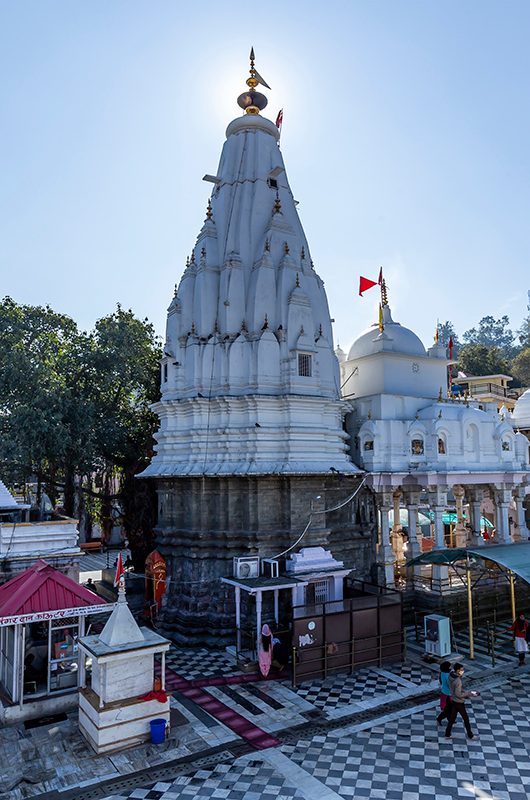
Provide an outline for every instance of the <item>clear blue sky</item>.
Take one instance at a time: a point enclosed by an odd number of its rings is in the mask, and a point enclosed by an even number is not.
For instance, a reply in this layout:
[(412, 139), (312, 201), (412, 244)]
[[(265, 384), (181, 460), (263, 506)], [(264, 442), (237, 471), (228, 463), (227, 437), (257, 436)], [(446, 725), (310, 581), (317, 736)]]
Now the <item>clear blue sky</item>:
[(216, 170), (227, 123), (240, 113), (234, 100), (244, 88), (250, 44), (255, 46), (258, 69), (272, 87), (266, 112), (272, 120), (283, 106), (282, 152), (317, 269), (325, 281), (337, 339), (345, 348), (359, 331), (376, 319), (376, 289), (362, 300), (357, 296), (358, 274), (376, 277), (380, 264), (385, 266), (394, 317), (431, 343), (436, 319), (451, 319), (461, 333), (485, 315), (509, 315), (515, 328), (526, 313), (526, 293), (530, 285), (530, 105), (528, 100), (530, 5), (526, 0), (502, 3), (485, 0), (344, 0), (253, 3), (163, 0), (0, 0), (0, 261), (1, 291), (20, 302), (50, 304), (88, 327), (120, 302), (164, 330), (166, 309), (203, 219), (210, 187), (201, 177)]

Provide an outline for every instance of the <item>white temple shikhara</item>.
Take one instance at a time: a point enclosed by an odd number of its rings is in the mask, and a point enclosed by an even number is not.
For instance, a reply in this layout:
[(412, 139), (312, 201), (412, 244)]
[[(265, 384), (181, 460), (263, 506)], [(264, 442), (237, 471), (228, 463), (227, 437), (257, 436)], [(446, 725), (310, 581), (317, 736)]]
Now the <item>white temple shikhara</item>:
[[(161, 401), (154, 407), (160, 419), (155, 455), (142, 477), (156, 478), (159, 496), (159, 546), (172, 576), (165, 620), (176, 620), (176, 630), (199, 628), (199, 620), (226, 614), (210, 600), (218, 592), (219, 578), (230, 574), (232, 556), (252, 554), (274, 555), (296, 540), (314, 499), (325, 508), (327, 487), (337, 475), (357, 477), (361, 473), (349, 457), (343, 421), (349, 406), (340, 398), (339, 367), (333, 348), (331, 321), (323, 283), (316, 271), (289, 184), (279, 144), (280, 132), (274, 123), (260, 115), (268, 100), (255, 89), (261, 80), (255, 70), (252, 52), (248, 89), (237, 100), (246, 113), (230, 123), (216, 174), (204, 177), (214, 185), (202, 226), (169, 309), (161, 373)], [(341, 520), (342, 532), (334, 536), (334, 555), (348, 558), (347, 550), (363, 550), (366, 564), (373, 558), (373, 541), (351, 532), (357, 523), (349, 508), (350, 518)], [(330, 526), (324, 523), (307, 535), (303, 545), (329, 546)], [(352, 486), (340, 488), (343, 498)]]
[[(515, 432), (507, 413), (497, 411), (496, 405), (448, 396), (448, 361), (446, 347), (437, 342), (427, 351), (417, 335), (393, 320), (383, 284), (381, 320), (356, 338), (348, 354), (339, 353), (344, 397), (352, 402), (353, 409), (346, 421), (351, 438), (352, 456), (356, 464), (369, 472), (368, 481), (376, 495), (381, 518), (379, 556), (387, 584), (393, 584), (395, 563), (403, 562), (403, 541), (399, 510), (404, 505), (408, 512), (409, 550), (407, 554), (410, 558), (420, 554), (419, 505), (430, 510), (434, 518), (434, 547), (446, 547), (443, 516), (448, 506), (448, 494), (452, 492), (452, 504), (456, 509), (457, 520), (452, 545), (482, 544), (480, 520), (485, 493), (494, 502), (497, 543), (506, 543), (528, 538), (523, 501), (530, 474), (528, 441), (522, 433)], [(443, 581), (447, 567), (434, 567), (434, 575)], [(469, 506), (471, 519), (466, 522), (463, 511), (465, 501)], [(393, 525), (388, 518), (392, 510)]]

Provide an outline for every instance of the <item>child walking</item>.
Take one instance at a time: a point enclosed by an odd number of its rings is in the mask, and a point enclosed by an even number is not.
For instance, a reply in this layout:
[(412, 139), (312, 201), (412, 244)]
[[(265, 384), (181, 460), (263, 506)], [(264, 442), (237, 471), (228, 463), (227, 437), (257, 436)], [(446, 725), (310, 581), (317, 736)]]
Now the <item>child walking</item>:
[(440, 664), (440, 707), (441, 711), (437, 718), (439, 726), (445, 718), (448, 721), (451, 713), (451, 690), (449, 682), (449, 678), (451, 670), (451, 663), (447, 661)]

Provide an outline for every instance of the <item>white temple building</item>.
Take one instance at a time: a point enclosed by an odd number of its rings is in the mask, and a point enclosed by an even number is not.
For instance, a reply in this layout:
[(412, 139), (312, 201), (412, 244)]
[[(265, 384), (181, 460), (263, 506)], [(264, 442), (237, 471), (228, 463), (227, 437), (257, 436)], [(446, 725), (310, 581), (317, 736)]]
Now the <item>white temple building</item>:
[[(421, 539), (418, 523), (419, 505), (431, 512), (434, 522), (434, 547), (483, 543), (480, 522), (486, 498), (494, 502), (496, 541), (501, 543), (528, 538), (523, 503), (530, 472), (528, 439), (521, 433), (515, 431), (504, 408), (499, 413), (495, 404), (448, 396), (448, 368), (451, 363), (444, 345), (436, 343), (427, 350), (414, 332), (393, 320), (383, 282), (381, 320), (356, 338), (347, 357), (340, 351), (343, 396), (353, 404), (347, 422), (353, 461), (369, 473), (368, 482), (375, 493), (380, 511), (380, 536), (379, 559), (387, 584), (394, 584), (395, 566), (404, 560), (400, 507), (406, 507), (408, 514), (409, 548), (407, 558), (421, 553)], [(447, 541), (443, 519), (450, 502), (456, 509), (457, 520), (452, 541)], [(446, 568), (433, 568), (442, 580)], [(468, 507), (468, 516), (463, 515), (465, 503)]]
[[(230, 624), (231, 614), (220, 594), (220, 578), (229, 574), (233, 556), (270, 556), (290, 546), (303, 528), (311, 508), (325, 509), (351, 491), (361, 472), (350, 459), (343, 421), (349, 405), (340, 398), (339, 367), (333, 348), (331, 321), (323, 282), (314, 268), (309, 245), (301, 224), (279, 146), (279, 127), (258, 113), (268, 104), (265, 96), (255, 90), (259, 82), (252, 59), (248, 89), (237, 100), (246, 113), (230, 123), (216, 174), (204, 177), (214, 185), (204, 221), (168, 311), (166, 338), (161, 369), (161, 401), (154, 407), (160, 419), (154, 458), (141, 477), (156, 478), (159, 497), (158, 548), (167, 561), (170, 578), (164, 621), (188, 640), (201, 626), (207, 629)], [(335, 518), (336, 532), (325, 517), (308, 532), (303, 544), (331, 547), (335, 557), (369, 566), (373, 558), (373, 537), (359, 534), (372, 530), (373, 509), (362, 522), (356, 503)], [(354, 480), (338, 486), (337, 475)], [(365, 492), (363, 509), (373, 502)]]

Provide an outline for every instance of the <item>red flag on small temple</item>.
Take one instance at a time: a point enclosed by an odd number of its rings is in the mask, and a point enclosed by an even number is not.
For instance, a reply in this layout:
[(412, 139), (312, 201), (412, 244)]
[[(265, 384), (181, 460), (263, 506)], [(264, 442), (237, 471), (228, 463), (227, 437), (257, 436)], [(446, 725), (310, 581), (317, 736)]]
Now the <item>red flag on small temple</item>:
[(281, 109), (278, 114), (275, 123), (277, 128), (281, 131), (281, 129), (283, 121), (283, 109)]
[(359, 289), (359, 295), (362, 296), (364, 292), (373, 287), (374, 286), (378, 285), (378, 283), (364, 277), (360, 276)]
[(451, 336), (448, 343), (449, 357), (451, 360), (453, 357), (453, 350), (454, 344)]
[(383, 282), (383, 271), (381, 266), (380, 269), (378, 280), (378, 284), (381, 286)]
[(121, 552), (119, 552), (116, 568), (116, 573), (114, 583), (115, 587), (119, 585), (121, 579), (124, 575), (124, 570), (122, 556)]

